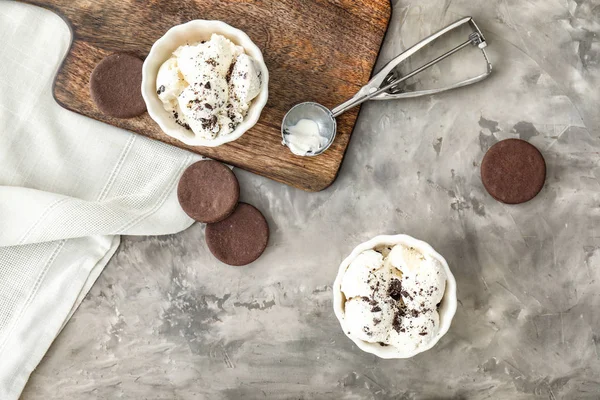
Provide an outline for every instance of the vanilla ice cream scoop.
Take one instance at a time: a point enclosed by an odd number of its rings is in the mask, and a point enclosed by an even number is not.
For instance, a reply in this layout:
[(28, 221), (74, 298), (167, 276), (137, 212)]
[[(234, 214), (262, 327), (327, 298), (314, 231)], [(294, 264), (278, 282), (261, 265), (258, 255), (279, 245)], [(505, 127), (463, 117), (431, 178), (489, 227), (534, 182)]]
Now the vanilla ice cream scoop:
[(248, 103), (256, 97), (260, 92), (261, 86), (260, 77), (260, 73), (253, 59), (245, 54), (240, 54), (233, 65), (233, 67), (230, 78), (231, 95), (233, 96), (242, 103)]
[(432, 311), (428, 312), (411, 312), (401, 316), (393, 325), (393, 329), (389, 333), (387, 343), (393, 346), (409, 351), (413, 351), (419, 347), (427, 343), (438, 334), (439, 326), (439, 315), (437, 311)]
[(389, 268), (384, 270), (384, 264), (383, 255), (373, 250), (362, 252), (349, 266), (341, 282), (341, 288), (347, 299), (355, 297), (368, 296), (373, 292), (372, 285), (386, 283), (389, 278)]
[(296, 124), (289, 127), (284, 133), (285, 143), (294, 154), (302, 156), (312, 153), (316, 153), (320, 149), (327, 145), (327, 138), (320, 135), (319, 126), (315, 121), (308, 119), (301, 119)]
[(435, 310), (438, 304), (442, 299), (445, 290), (446, 276), (445, 272), (439, 261), (433, 258), (426, 256), (416, 249), (404, 246), (395, 246), (386, 259), (390, 266), (400, 271), (402, 276), (402, 299), (405, 305), (412, 309), (425, 310)]
[(161, 101), (171, 103), (177, 101), (177, 98), (186, 87), (188, 85), (183, 76), (178, 69), (177, 58), (172, 57), (160, 66), (157, 76), (157, 93)]
[(384, 342), (388, 340), (389, 330), (389, 326), (393, 323), (394, 311), (390, 305), (384, 302), (380, 302), (366, 297), (354, 297), (346, 302), (345, 307), (346, 314), (353, 317), (348, 319), (348, 323), (346, 326), (348, 333), (362, 340), (369, 342)]
[(237, 57), (244, 52), (242, 47), (236, 45), (222, 35), (213, 34), (209, 41), (182, 46), (174, 52), (179, 61), (179, 67), (186, 81), (193, 82), (199, 77), (207, 71), (213, 71), (225, 77), (232, 64)]
[(193, 131), (202, 136), (208, 138), (213, 138), (218, 134), (221, 129), (219, 122), (219, 114), (221, 110), (225, 105), (228, 97), (228, 88), (226, 79), (214, 73), (205, 75), (198, 81), (189, 85), (181, 94), (178, 99), (179, 107), (184, 116), (186, 121)]

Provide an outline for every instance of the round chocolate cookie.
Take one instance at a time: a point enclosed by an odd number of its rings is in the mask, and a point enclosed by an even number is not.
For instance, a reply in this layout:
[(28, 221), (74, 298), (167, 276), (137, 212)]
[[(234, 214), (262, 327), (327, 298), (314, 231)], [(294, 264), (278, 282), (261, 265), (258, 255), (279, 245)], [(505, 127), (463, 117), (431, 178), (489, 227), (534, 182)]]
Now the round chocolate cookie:
[(240, 188), (235, 174), (225, 165), (219, 162), (211, 160), (203, 160), (193, 164), (186, 169), (180, 179), (177, 192), (180, 205), (187, 214), (196, 221), (207, 223), (219, 222), (229, 216), (235, 209), (239, 199)]
[(485, 155), (481, 164), (481, 176), (484, 187), (492, 197), (501, 202), (509, 204), (523, 203), (530, 200), (538, 194), (544, 185), (546, 173), (546, 165), (543, 157), (539, 150), (528, 142), (518, 139), (507, 139), (497, 143), (490, 148)]
[(104, 58), (101, 62), (97, 64), (90, 77), (90, 91), (91, 97), (100, 111), (105, 114), (113, 117), (122, 118), (131, 118), (143, 114), (146, 110), (146, 106), (141, 93), (142, 71), (143, 61), (138, 58), (128, 54), (122, 53), (117, 53)]
[(215, 223), (206, 225), (205, 237), (208, 247), (212, 254), (221, 261), (229, 265), (236, 266), (242, 266), (250, 263), (259, 258), (267, 246), (269, 235), (269, 228), (266, 220), (260, 211), (251, 205), (244, 203), (239, 203), (238, 207), (229, 217), (222, 221)]

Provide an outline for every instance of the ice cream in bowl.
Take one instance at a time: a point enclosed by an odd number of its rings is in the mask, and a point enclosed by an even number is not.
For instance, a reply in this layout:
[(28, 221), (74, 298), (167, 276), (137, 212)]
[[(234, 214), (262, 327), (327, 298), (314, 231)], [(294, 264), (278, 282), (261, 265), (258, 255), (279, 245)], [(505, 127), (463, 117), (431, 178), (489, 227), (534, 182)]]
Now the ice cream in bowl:
[(445, 259), (426, 243), (406, 235), (382, 235), (360, 245), (341, 263), (333, 289), (334, 310), (344, 332), (360, 349), (383, 358), (408, 358), (432, 348), (448, 330), (457, 307), (456, 283)]
[(172, 28), (154, 44), (143, 65), (142, 80), (142, 92), (149, 114), (165, 133), (189, 145), (214, 147), (238, 139), (257, 122), (268, 97), (268, 71), (260, 50), (245, 33), (221, 21), (195, 20)]

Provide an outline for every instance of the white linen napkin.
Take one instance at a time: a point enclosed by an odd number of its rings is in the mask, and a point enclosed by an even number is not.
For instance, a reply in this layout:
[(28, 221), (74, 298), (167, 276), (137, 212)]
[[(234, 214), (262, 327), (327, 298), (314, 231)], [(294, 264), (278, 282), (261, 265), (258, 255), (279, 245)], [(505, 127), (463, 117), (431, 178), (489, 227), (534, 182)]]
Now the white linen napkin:
[(179, 207), (176, 197), (176, 184), (185, 167), (200, 158), (192, 154), (98, 122), (62, 109), (52, 98), (52, 80), (70, 44), (70, 31), (60, 17), (39, 8), (10, 1), (0, 0), (0, 157), (0, 400), (18, 399), (29, 376), (118, 247), (120, 234), (157, 235), (178, 232), (188, 227), (192, 222)]

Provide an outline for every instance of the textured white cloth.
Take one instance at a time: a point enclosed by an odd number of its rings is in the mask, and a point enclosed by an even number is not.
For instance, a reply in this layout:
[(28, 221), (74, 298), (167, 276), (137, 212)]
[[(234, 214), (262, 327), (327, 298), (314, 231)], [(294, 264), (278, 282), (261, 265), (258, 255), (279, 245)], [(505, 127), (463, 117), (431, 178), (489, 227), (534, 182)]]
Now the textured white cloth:
[(70, 43), (70, 30), (58, 16), (39, 8), (10, 1), (0, 1), (0, 151), (0, 400), (18, 399), (29, 376), (120, 244), (118, 234), (158, 235), (178, 232), (193, 223), (182, 211), (176, 200), (176, 184), (185, 167), (199, 158), (192, 154), (92, 120), (60, 108), (51, 97), (52, 80)]

